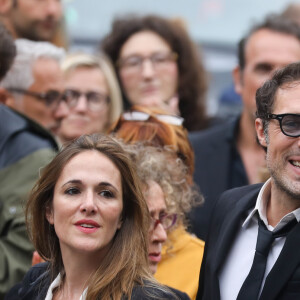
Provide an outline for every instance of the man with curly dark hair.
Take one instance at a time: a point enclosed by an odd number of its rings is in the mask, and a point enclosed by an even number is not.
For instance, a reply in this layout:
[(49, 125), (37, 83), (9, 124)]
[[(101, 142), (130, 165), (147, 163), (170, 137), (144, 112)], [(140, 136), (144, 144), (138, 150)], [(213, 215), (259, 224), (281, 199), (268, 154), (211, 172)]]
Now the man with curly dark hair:
[(266, 156), (266, 162), (270, 177), (264, 184), (260, 183), (232, 189), (224, 193), (216, 204), (213, 214), (205, 249), (203, 263), (201, 267), (199, 287), (197, 300), (211, 300), (226, 299), (249, 300), (255, 299), (266, 300), (300, 299), (300, 222), (300, 100), (300, 63), (296, 62), (288, 65), (274, 73), (271, 79), (267, 81), (257, 90), (256, 97), (257, 112), (255, 122), (255, 129), (259, 143)]
[(260, 23), (251, 28), (248, 34), (239, 42), (238, 55), (239, 64), (233, 71), (236, 92), (240, 95), (243, 101), (243, 109), (239, 117), (222, 125), (200, 133), (191, 134), (190, 138), (195, 152), (195, 181), (200, 187), (206, 200), (203, 207), (196, 208), (192, 215), (193, 230), (199, 238), (206, 239), (212, 209), (222, 192), (231, 188), (264, 181), (265, 173), (265, 155), (263, 150), (257, 143), (254, 123), (256, 110), (255, 101), (255, 92), (265, 81), (271, 77), (274, 71), (291, 63), (300, 60), (300, 27), (295, 23), (277, 15), (270, 15)]

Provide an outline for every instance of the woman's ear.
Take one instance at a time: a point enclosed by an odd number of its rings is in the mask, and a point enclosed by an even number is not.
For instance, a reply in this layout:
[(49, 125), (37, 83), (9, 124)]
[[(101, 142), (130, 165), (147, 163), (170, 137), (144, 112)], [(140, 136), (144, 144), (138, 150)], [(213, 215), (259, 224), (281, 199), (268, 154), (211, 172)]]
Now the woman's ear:
[(54, 223), (54, 220), (53, 211), (52, 207), (49, 207), (49, 205), (46, 209), (46, 218), (51, 225), (55, 224)]
[(119, 219), (118, 226), (117, 224), (117, 229), (120, 229), (122, 227), (123, 221), (123, 216), (121, 215)]
[(263, 124), (263, 120), (259, 118), (256, 118), (255, 123), (256, 132), (258, 140), (261, 146), (266, 147), (267, 147), (267, 140), (264, 129)]

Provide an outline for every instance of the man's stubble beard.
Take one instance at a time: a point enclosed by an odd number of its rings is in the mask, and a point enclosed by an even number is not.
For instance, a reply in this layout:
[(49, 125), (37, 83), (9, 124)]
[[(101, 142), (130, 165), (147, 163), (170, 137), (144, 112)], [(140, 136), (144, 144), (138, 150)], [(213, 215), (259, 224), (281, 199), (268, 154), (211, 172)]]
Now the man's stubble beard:
[(294, 199), (300, 203), (300, 179), (299, 177), (299, 182), (295, 182), (295, 180), (291, 181), (288, 177), (283, 171), (284, 167), (283, 163), (281, 167), (278, 163), (274, 165), (274, 163), (270, 163), (270, 160), (269, 155), (267, 150), (266, 160), (267, 164), (267, 165), (270, 175), (274, 182), (278, 190), (279, 190), (286, 194), (290, 199)]

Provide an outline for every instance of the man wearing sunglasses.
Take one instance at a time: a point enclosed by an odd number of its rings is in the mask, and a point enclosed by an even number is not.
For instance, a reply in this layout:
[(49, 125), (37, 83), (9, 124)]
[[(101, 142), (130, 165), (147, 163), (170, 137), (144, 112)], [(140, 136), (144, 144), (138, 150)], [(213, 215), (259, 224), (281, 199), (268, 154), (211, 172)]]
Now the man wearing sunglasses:
[(59, 64), (64, 55), (64, 50), (46, 42), (35, 42), (23, 39), (20, 39), (15, 42), (17, 49), (17, 55), (11, 69), (0, 83), (0, 94), (2, 101), (6, 105), (23, 114), (48, 130), (55, 132), (58, 126), (58, 122), (53, 114), (62, 97), (63, 82), (62, 81), (62, 75)]
[(259, 24), (255, 25), (245, 37), (240, 41), (238, 51), (239, 64), (233, 71), (233, 75), (236, 91), (241, 97), (243, 101), (243, 110), (238, 118), (206, 131), (190, 135), (195, 154), (195, 181), (199, 186), (205, 198), (204, 206), (194, 209), (191, 219), (192, 229), (200, 238), (205, 240), (210, 222), (212, 209), (220, 196), (225, 190), (232, 188), (264, 181), (266, 176), (265, 167), (265, 153), (257, 143), (254, 123), (255, 119), (255, 94), (257, 89), (267, 80), (271, 77), (274, 71), (300, 59), (300, 29), (299, 25), (279, 16), (271, 15)]
[(215, 208), (209, 233), (209, 239), (205, 246), (204, 260), (201, 267), (200, 282), (197, 299), (251, 300), (256, 299), (264, 300), (281, 299), (300, 299), (300, 194), (300, 63), (293, 63), (278, 71), (256, 93), (257, 116), (255, 124), (258, 141), (265, 151), (268, 171), (271, 177), (263, 184), (256, 184), (230, 190), (224, 193), (218, 202)]

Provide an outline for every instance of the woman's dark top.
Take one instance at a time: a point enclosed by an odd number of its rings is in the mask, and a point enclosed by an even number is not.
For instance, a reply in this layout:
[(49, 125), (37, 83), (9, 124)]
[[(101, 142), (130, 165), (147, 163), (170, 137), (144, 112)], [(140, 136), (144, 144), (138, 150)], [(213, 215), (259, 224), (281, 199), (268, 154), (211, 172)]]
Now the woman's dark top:
[[(46, 296), (49, 287), (51, 283), (51, 278), (48, 266), (48, 263), (42, 263), (34, 266), (28, 271), (23, 280), (23, 281), (14, 286), (6, 295), (4, 300), (44, 300)], [(174, 300), (179, 299), (186, 300), (190, 299), (187, 294), (177, 290), (169, 288), (172, 292), (168, 293), (169, 292), (162, 291), (157, 288), (148, 286), (146, 284), (143, 286), (135, 286), (133, 290), (131, 300), (138, 300), (143, 299), (147, 300), (174, 299)], [(127, 297), (123, 297), (123, 300), (127, 300)]]

